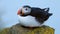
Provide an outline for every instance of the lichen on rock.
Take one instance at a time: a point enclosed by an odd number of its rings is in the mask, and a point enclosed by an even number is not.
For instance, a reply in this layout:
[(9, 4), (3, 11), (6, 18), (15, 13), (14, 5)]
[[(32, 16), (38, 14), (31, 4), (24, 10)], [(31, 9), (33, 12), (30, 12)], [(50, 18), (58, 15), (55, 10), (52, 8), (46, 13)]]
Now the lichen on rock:
[(48, 26), (45, 26), (45, 25), (41, 27), (33, 29), (30, 29), (24, 28), (18, 25), (15, 25), (10, 28), (7, 28), (3, 30), (0, 34), (54, 34), (54, 31), (56, 31), (52, 28)]

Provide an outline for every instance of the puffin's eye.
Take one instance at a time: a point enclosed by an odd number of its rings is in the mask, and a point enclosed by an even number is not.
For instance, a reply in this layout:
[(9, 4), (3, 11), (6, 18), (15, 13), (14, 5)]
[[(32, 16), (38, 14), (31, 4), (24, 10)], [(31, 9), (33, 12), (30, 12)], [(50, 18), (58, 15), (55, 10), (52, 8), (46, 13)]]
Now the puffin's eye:
[(24, 10), (29, 10), (27, 8)]

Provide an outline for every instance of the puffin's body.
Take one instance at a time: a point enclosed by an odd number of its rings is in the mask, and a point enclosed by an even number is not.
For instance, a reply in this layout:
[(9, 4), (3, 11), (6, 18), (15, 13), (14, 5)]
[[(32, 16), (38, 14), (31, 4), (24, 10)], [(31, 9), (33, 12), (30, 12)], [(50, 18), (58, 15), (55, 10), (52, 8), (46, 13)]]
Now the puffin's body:
[(49, 13), (48, 14), (49, 8), (44, 8), (44, 9), (33, 7), (27, 6), (23, 6), (22, 8), (18, 10), (19, 23), (24, 26), (29, 27), (36, 27), (43, 26), (44, 21), (46, 21), (49, 17), (50, 16), (53, 14)]

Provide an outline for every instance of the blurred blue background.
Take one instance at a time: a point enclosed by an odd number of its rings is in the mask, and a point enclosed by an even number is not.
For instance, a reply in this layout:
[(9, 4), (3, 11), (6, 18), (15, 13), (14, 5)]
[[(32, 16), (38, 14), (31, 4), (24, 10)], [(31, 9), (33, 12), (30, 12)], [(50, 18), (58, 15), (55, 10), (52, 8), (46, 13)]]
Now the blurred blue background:
[(29, 5), (33, 7), (48, 8), (47, 7), (51, 8), (50, 9), (50, 13), (54, 13), (53, 14), (45, 23), (47, 25), (54, 28), (55, 30), (55, 34), (59, 34), (60, 32), (60, 26), (59, 28), (60, 24), (60, 0), (0, 0), (0, 25), (1, 29), (3, 27), (12, 27), (10, 26), (14, 25), (18, 23), (18, 18), (17, 13), (18, 9), (25, 5)]

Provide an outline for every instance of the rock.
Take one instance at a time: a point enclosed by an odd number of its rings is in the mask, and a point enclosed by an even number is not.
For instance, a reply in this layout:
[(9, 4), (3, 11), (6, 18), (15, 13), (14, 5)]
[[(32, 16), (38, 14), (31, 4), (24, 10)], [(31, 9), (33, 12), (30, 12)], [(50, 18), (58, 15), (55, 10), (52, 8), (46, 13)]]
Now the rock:
[(22, 27), (18, 24), (11, 27), (12, 28), (7, 28), (2, 31), (1, 32), (0, 34), (54, 34), (54, 31), (56, 31), (52, 28), (48, 26), (44, 26), (46, 25), (33, 29), (30, 29)]

